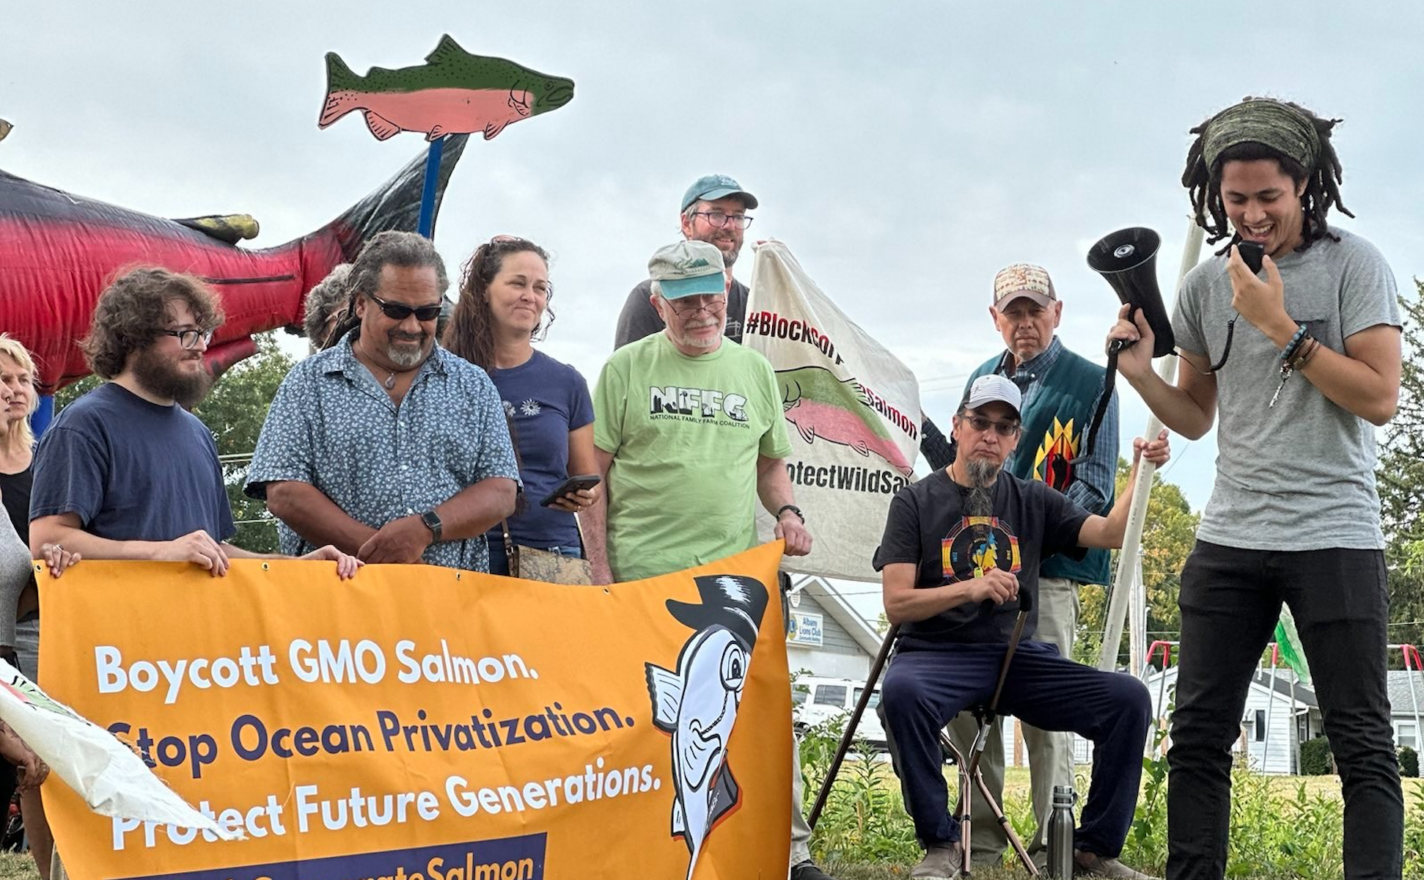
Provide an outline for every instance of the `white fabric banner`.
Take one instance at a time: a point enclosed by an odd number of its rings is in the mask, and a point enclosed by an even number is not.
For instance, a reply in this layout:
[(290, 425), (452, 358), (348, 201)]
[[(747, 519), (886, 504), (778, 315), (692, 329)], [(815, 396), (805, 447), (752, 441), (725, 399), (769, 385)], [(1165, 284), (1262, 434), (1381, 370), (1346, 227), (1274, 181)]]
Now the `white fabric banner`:
[[(814, 543), (810, 556), (786, 559), (783, 567), (802, 573), (849, 579), (878, 581), (871, 564), (893, 495), (913, 477), (920, 439), (921, 415), (917, 379), (905, 365), (846, 316), (811, 279), (782, 242), (771, 240), (757, 246), (742, 344), (767, 356), (777, 374), (792, 452), (786, 461), (798, 506), (804, 510)], [(757, 518), (762, 540), (769, 540), (775, 524), (763, 510)]]
[(137, 822), (151, 822), (196, 829), (228, 841), (244, 837), (218, 825), (212, 816), (193, 809), (151, 772), (143, 760), (108, 731), (92, 723), (54, 699), (5, 661), (0, 660), (0, 716), (51, 769), (52, 774), (80, 795), (90, 808), (101, 815)]

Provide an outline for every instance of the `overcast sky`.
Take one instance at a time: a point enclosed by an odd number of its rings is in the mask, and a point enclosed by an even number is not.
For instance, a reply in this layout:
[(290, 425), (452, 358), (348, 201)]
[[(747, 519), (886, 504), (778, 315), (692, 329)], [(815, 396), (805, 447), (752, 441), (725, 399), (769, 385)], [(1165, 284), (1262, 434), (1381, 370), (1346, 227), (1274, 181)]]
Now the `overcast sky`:
[[(1060, 335), (1069, 347), (1098, 360), (1117, 300), (1083, 260), (1090, 243), (1118, 227), (1146, 224), (1163, 234), (1158, 273), (1169, 299), (1186, 232), (1188, 198), (1179, 183), (1191, 126), (1249, 93), (1283, 97), (1346, 120), (1334, 137), (1346, 172), (1344, 200), (1360, 219), (1342, 223), (1380, 246), (1407, 291), (1424, 268), (1424, 183), (1421, 179), (1424, 4), (1296, 3), (1265, 8), (1236, 3), (1052, 2), (935, 3), (725, 2), (714, 4), (547, 2), (532, 4), (474, 2), (312, 3), (0, 3), (0, 113), (17, 127), (0, 148), (0, 168), (33, 180), (164, 217), (247, 211), (263, 224), (257, 245), (272, 246), (320, 227), (424, 149), (417, 134), (377, 143), (354, 113), (324, 132), (315, 127), (325, 88), (323, 53), (335, 50), (353, 69), (417, 65), (446, 31), (474, 53), (498, 55), (577, 82), (568, 106), (513, 126), (491, 142), (472, 140), (447, 193), (436, 242), (453, 271), (479, 242), (501, 232), (529, 237), (550, 249), (558, 320), (544, 349), (594, 379), (611, 346), (616, 314), (654, 249), (677, 238), (678, 200), (693, 178), (713, 171), (731, 174), (762, 200), (747, 238), (778, 237), (845, 312), (903, 358), (922, 380), (924, 410), (944, 425), (971, 368), (1003, 348), (986, 314), (994, 273), (1014, 261), (1047, 266), (1066, 305)], [(1168, 475), (1199, 510), (1209, 497), (1216, 448), (1211, 437), (1190, 445), (1178, 438)], [(1122, 382), (1123, 448), (1146, 422), (1146, 409)], [(737, 273), (750, 280), (749, 250)]]

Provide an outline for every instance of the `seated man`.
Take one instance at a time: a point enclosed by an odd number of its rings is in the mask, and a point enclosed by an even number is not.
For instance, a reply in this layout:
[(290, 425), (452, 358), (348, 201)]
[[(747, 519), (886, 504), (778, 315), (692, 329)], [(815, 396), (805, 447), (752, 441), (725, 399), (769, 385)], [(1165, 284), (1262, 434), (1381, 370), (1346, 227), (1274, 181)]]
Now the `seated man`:
[[(884, 604), (889, 621), (902, 627), (899, 649), (883, 684), (883, 702), (892, 737), (899, 747), (907, 807), (927, 856), (910, 876), (924, 880), (957, 878), (961, 828), (950, 814), (938, 736), (941, 728), (963, 710), (990, 701), (1017, 612), (1020, 589), (1037, 596), (1040, 559), (1058, 552), (1081, 556), (1083, 547), (1120, 547), (1125, 529), (1133, 482), (1106, 517), (1093, 515), (1049, 486), (999, 472), (1017, 443), (1021, 427), (1019, 388), (1004, 376), (988, 375), (976, 379), (954, 420), (953, 435), (960, 453), (952, 465), (902, 489), (892, 502), (875, 566), (882, 571)], [(1099, 671), (1059, 656), (1056, 646), (1025, 640), (1016, 651), (998, 709), (1044, 730), (1077, 732), (1095, 743), (1092, 784), (1074, 840), (1079, 874), (1123, 878), (1145, 878), (1117, 861), (1134, 815), (1152, 704), (1145, 686), (1130, 676)], [(1135, 455), (1160, 464), (1168, 455), (1165, 433), (1151, 444), (1136, 440)], [(1036, 620), (1036, 601), (1022, 633), (1030, 639)]]

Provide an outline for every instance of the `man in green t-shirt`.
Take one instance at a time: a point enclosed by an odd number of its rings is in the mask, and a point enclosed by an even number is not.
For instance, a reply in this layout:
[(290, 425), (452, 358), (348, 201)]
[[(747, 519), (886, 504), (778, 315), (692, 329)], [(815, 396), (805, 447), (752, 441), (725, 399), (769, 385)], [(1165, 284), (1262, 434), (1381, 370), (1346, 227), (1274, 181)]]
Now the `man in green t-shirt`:
[[(812, 542), (783, 461), (791, 451), (774, 371), (765, 357), (725, 338), (726, 270), (721, 251), (705, 241), (684, 241), (659, 249), (650, 260), (651, 303), (667, 326), (664, 330), (616, 350), (601, 372), (594, 398), (595, 457), (607, 491), (580, 517), (595, 585), (648, 578), (710, 562), (749, 549), (757, 543), (755, 519), (757, 500), (776, 517), (775, 537), (785, 539), (787, 556), (809, 554)], [(793, 776), (792, 880), (830, 880), (809, 860), (809, 829), (802, 820), (799, 764)]]
[(685, 241), (660, 249), (649, 263), (653, 283), (652, 304), (666, 323), (665, 330), (617, 350), (602, 369), (594, 399), (596, 457), (608, 489), (583, 523), (595, 583), (644, 579), (702, 564), (749, 549), (756, 544), (755, 507), (758, 499), (777, 518), (776, 537), (785, 538), (787, 555), (806, 555), (812, 545), (782, 460), (791, 453), (774, 372), (764, 356), (726, 340), (721, 332), (726, 310), (724, 262), (716, 247), (703, 242)]

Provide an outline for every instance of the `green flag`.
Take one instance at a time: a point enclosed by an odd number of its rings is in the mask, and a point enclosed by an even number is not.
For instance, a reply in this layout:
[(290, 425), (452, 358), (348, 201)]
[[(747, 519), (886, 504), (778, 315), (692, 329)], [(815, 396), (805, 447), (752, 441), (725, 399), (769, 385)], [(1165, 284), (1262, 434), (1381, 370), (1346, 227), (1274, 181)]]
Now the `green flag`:
[(1309, 684), (1311, 679), (1309, 668), (1293, 617), (1288, 607), (1283, 606), (1275, 631), (1275, 636), (1280, 655), (1303, 683)]

